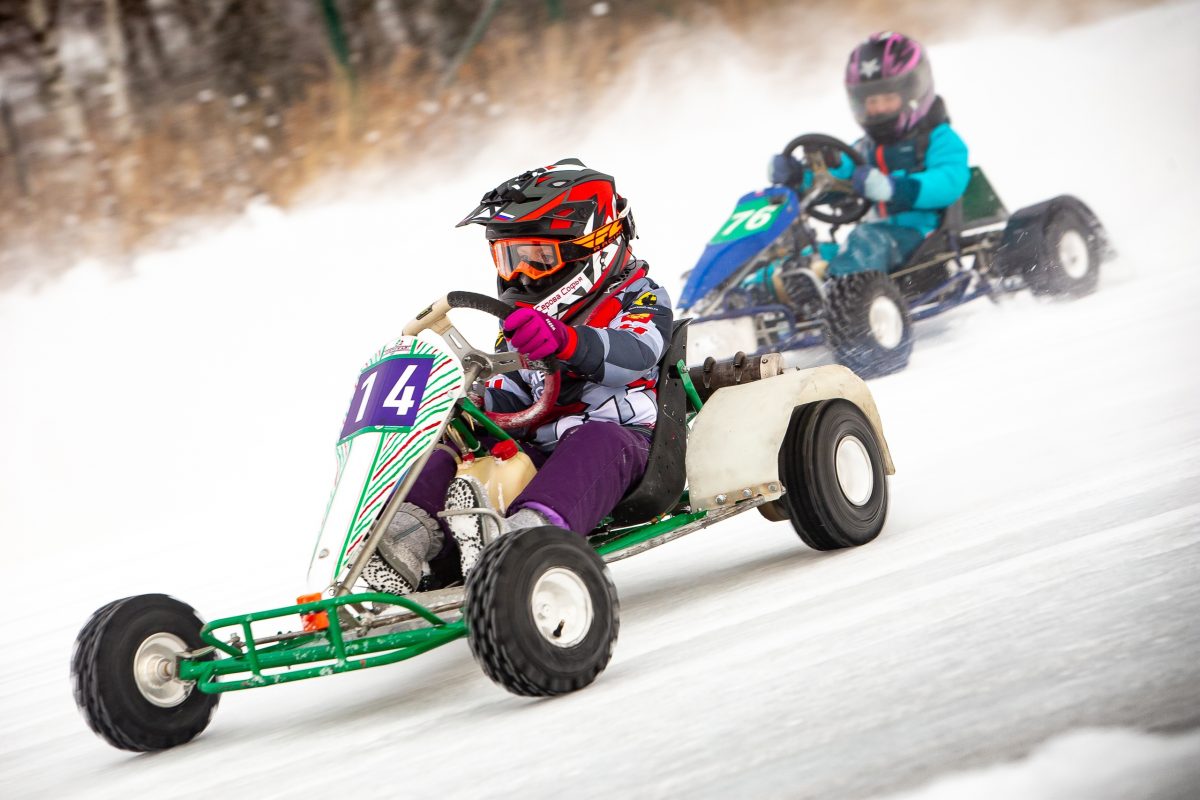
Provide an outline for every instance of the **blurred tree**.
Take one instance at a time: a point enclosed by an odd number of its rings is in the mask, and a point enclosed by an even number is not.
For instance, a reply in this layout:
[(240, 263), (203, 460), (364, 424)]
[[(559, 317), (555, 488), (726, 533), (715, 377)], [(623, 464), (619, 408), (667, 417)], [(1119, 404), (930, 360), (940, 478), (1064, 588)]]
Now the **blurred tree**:
[(88, 139), (88, 132), (84, 113), (74, 88), (67, 79), (63, 61), (60, 16), (63, 4), (58, 0), (26, 0), (24, 20), (36, 52), (35, 64), (39, 93), (43, 103), (55, 113), (59, 121), (61, 137), (70, 152), (76, 152), (84, 147)]
[(105, 51), (107, 67), (106, 72), (107, 92), (110, 98), (110, 107), (109, 111), (114, 134), (119, 141), (127, 141), (131, 136), (134, 129), (133, 110), (129, 94), (128, 65), (125, 33), (126, 27), (123, 21), (122, 7), (119, 0), (104, 0), (105, 21), (104, 28)]

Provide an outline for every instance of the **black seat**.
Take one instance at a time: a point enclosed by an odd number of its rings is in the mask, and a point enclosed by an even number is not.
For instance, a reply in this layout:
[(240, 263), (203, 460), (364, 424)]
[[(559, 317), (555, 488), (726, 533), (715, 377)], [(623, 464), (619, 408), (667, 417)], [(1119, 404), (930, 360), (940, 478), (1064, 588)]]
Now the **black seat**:
[(690, 319), (674, 322), (671, 341), (659, 363), (659, 377), (657, 387), (657, 401), (658, 415), (652, 437), (646, 470), (642, 478), (626, 495), (612, 513), (613, 520), (622, 525), (630, 525), (648, 521), (674, 507), (683, 493), (686, 483), (685, 459), (687, 434), (686, 422), (687, 398), (677, 365), (680, 360), (686, 362), (687, 327)]
[(957, 251), (959, 234), (963, 227), (963, 201), (961, 197), (943, 211), (939, 227), (931, 232), (909, 257), (905, 266), (918, 265), (944, 254)]
[(991, 226), (1006, 220), (1009, 214), (980, 167), (974, 166), (970, 168), (970, 179), (961, 197), (943, 211), (938, 228), (929, 234), (907, 260), (906, 267), (919, 265), (952, 254), (957, 255), (962, 244), (960, 240), (963, 232)]

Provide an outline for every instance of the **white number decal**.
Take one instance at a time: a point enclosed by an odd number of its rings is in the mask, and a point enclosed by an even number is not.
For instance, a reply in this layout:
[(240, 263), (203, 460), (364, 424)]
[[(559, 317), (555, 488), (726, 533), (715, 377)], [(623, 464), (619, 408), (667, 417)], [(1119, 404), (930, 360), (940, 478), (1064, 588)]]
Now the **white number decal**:
[(756, 210), (745, 223), (746, 230), (755, 230), (768, 224), (772, 219), (774, 210), (780, 206), (765, 206)]
[(361, 422), (367, 409), (368, 401), (378, 372), (372, 372), (363, 382), (359, 388), (364, 392), (358, 411), (355, 422)]
[(746, 211), (736, 212), (731, 215), (729, 224), (721, 231), (720, 235), (727, 235), (735, 229), (755, 211), (752, 210), (744, 210)]
[(415, 364), (406, 366), (402, 374), (383, 403), (384, 407), (396, 408), (397, 416), (402, 416), (408, 412), (414, 404), (412, 398), (414, 391), (414, 387), (406, 385), (416, 368)]

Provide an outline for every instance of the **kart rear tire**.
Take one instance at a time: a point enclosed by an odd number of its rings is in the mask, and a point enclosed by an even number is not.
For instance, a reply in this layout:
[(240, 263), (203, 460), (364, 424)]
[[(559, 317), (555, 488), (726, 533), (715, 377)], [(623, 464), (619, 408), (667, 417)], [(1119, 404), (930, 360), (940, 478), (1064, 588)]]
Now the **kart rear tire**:
[(826, 286), (828, 308), (826, 327), (828, 342), (837, 360), (864, 378), (876, 377), (896, 372), (907, 365), (913, 346), (912, 323), (906, 301), (896, 283), (882, 272), (872, 270), (831, 278)]
[(173, 654), (204, 647), (199, 635), (203, 623), (190, 606), (163, 594), (148, 594), (117, 600), (98, 609), (83, 627), (76, 640), (70, 667), (75, 701), (91, 729), (114, 747), (135, 752), (161, 751), (189, 742), (206, 729), (220, 697), (196, 690), (194, 684), (170, 678), (160, 670), (174, 670)]
[(606, 667), (611, 657), (619, 632), (619, 605), (616, 590), (606, 565), (582, 537), (552, 525), (515, 531), (496, 539), (486, 547), (467, 578), (465, 606), (469, 645), (475, 658), (490, 679), (514, 694), (534, 697), (559, 695), (576, 691), (592, 683)]
[(1033, 293), (1038, 295), (1082, 297), (1097, 289), (1101, 259), (1101, 244), (1085, 220), (1073, 209), (1064, 207), (1056, 210), (1046, 222), (1038, 260), (1026, 273), (1026, 280)]
[(787, 491), (778, 502), (786, 509), (794, 529), (804, 543), (818, 551), (860, 546), (876, 539), (885, 524), (888, 504), (886, 477), (881, 449), (872, 427), (859, 408), (846, 400), (827, 400), (795, 408), (779, 454), (779, 473)]

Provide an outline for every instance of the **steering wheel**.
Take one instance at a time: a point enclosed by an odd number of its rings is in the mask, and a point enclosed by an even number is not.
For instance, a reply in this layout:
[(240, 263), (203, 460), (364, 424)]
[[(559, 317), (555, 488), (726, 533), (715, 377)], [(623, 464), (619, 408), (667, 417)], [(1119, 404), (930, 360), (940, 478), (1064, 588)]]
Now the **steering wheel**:
[[(545, 373), (542, 394), (528, 408), (514, 412), (486, 412), (487, 416), (499, 427), (507, 431), (533, 427), (553, 409), (559, 396), (561, 387), (561, 363), (552, 356), (541, 361), (525, 362), (525, 366)], [(446, 295), (445, 302), (447, 308), (464, 308), (477, 310), (493, 315), (503, 322), (516, 308), (491, 296), (465, 291), (454, 291)]]
[(805, 199), (804, 210), (813, 218), (835, 225), (847, 224), (861, 219), (871, 208), (871, 203), (855, 192), (852, 182), (832, 176), (825, 159), (825, 153), (832, 148), (850, 159), (856, 167), (865, 163), (861, 155), (842, 140), (825, 134), (810, 133), (798, 136), (785, 147), (783, 154), (791, 157), (796, 149), (802, 149), (804, 156), (803, 160), (812, 172), (813, 182)]

